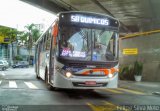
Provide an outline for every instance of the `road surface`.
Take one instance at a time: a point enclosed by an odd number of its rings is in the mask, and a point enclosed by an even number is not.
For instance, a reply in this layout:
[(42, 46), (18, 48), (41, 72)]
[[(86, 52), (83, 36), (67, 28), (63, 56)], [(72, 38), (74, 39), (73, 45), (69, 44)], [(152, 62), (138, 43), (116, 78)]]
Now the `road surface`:
[(149, 93), (141, 92), (133, 90), (121, 88), (115, 89), (107, 89), (91, 91), (85, 90), (66, 90), (62, 89), (58, 91), (50, 91), (46, 85), (45, 85), (44, 81), (36, 79), (35, 73), (34, 72), (34, 68), (23, 68), (11, 69), (11, 68), (6, 71), (0, 71), (0, 111), (67, 111), (109, 111), (116, 110), (114, 111), (130, 110), (134, 110), (136, 111), (148, 109), (150, 111), (155, 110), (159, 111), (160, 109), (160, 96), (157, 96)]

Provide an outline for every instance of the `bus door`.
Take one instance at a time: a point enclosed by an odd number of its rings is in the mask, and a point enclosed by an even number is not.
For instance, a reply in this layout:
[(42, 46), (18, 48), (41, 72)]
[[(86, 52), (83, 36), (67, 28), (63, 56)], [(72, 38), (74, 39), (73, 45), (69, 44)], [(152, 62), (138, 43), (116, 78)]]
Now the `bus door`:
[(49, 82), (52, 83), (54, 82), (52, 82), (54, 79), (54, 72), (55, 66), (54, 68), (55, 62), (54, 64), (55, 58), (56, 53), (55, 55), (56, 51), (56, 47), (58, 46), (56, 40), (57, 42), (58, 31), (58, 27), (57, 23), (55, 23), (52, 30), (51, 37), (51, 43), (50, 52), (50, 56), (49, 71)]
[[(55, 55), (54, 52), (55, 54), (54, 49), (54, 39), (55, 38), (51, 37), (50, 48), (50, 54), (49, 67), (49, 81), (51, 84), (54, 79), (54, 61), (55, 57), (53, 56)], [(51, 36), (52, 36), (52, 35), (51, 34)]]
[[(54, 52), (52, 42), (51, 42), (50, 55), (49, 68), (49, 82), (52, 83), (52, 81), (54, 78), (53, 74), (54, 76)], [(53, 41), (53, 40), (52, 39), (52, 41)]]

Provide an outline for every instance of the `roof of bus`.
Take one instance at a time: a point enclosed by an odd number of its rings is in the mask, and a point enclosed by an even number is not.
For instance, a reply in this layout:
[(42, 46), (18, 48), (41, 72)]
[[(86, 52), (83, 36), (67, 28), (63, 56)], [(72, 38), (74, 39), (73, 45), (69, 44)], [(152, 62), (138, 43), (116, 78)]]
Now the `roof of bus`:
[[(106, 14), (92, 12), (82, 11), (67, 11), (63, 12), (59, 12), (57, 15), (58, 18), (59, 16), (59, 15), (67, 13), (70, 14), (68, 13), (72, 14), (76, 14), (74, 13), (81, 14), (92, 14), (96, 16), (97, 15), (98, 15), (111, 18), (118, 21), (119, 22), (117, 19), (109, 15), (104, 15)], [(38, 43), (42, 38), (45, 33), (52, 25), (52, 23), (44, 32), (39, 38), (36, 42), (35, 44), (39, 44)]]

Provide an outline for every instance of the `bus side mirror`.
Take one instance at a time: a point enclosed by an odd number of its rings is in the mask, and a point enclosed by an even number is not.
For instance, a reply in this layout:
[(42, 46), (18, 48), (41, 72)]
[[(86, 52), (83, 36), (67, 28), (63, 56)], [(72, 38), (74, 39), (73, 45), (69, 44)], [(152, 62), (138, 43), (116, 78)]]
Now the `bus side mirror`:
[(54, 39), (54, 45), (56, 45), (56, 39), (58, 35), (58, 25), (56, 23), (53, 27), (52, 31), (52, 35)]

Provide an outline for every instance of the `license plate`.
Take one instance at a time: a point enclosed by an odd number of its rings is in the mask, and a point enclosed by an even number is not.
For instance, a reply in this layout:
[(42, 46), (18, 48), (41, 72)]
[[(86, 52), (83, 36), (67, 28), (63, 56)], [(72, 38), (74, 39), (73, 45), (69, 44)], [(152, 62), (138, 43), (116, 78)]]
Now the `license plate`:
[(88, 85), (96, 85), (96, 81), (86, 81), (85, 84)]

